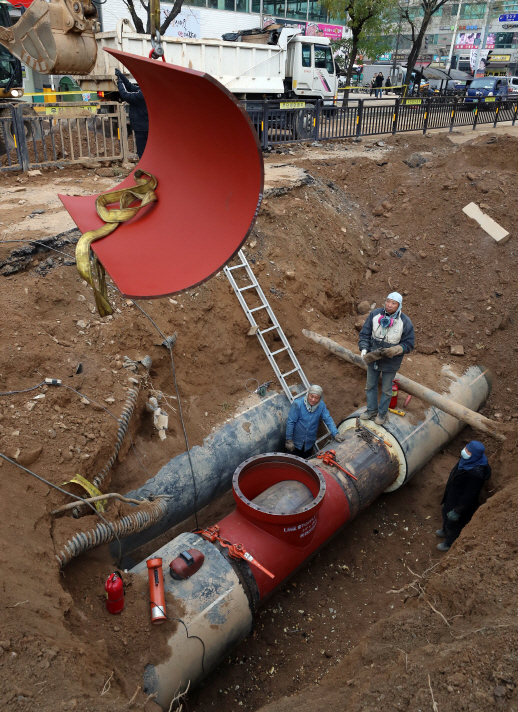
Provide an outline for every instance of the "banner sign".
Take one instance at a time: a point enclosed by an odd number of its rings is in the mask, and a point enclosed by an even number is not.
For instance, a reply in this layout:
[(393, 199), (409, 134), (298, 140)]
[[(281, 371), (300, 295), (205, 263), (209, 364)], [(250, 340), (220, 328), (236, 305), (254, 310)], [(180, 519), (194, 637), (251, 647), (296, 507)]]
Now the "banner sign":
[[(200, 14), (200, 10), (196, 8), (184, 7), (179, 14), (171, 23), (165, 32), (165, 36), (171, 37), (197, 39), (201, 38)], [(171, 10), (171, 6), (167, 6), (161, 5), (160, 18), (161, 24), (165, 21)]]
[[(471, 70), (474, 76), (476, 76), (477, 72), (481, 72), (480, 76), (484, 76), (486, 65), (488, 53), (488, 49), (483, 49), (479, 50), (475, 49), (471, 51), (470, 62)], [(477, 56), (478, 52), (478, 67), (475, 67)]]

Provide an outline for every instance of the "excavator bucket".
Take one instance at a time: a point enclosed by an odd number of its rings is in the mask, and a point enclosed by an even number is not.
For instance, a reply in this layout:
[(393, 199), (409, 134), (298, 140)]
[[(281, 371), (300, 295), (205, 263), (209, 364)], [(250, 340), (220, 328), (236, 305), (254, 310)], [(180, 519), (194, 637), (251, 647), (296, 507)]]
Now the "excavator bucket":
[(97, 44), (93, 33), (98, 30), (97, 11), (94, 5), (76, 0), (34, 0), (20, 19), (11, 27), (0, 27), (0, 43), (25, 64), (43, 74), (87, 74), (93, 69), (97, 55)]
[[(149, 133), (146, 148), (138, 167), (156, 178), (156, 201), (142, 208), (136, 217), (120, 224), (115, 231), (91, 244), (92, 250), (124, 296), (136, 298), (155, 298), (186, 290), (205, 281), (229, 261), (245, 241), (255, 221), (262, 197), (264, 174), (262, 151), (249, 117), (230, 93), (210, 75), (110, 49), (110, 54), (128, 68), (144, 94), (149, 116)], [(85, 197), (60, 195), (61, 200), (77, 225), (83, 233), (101, 228), (104, 224), (96, 211), (96, 195)], [(116, 187), (118, 191), (135, 185), (135, 178), (131, 175)]]

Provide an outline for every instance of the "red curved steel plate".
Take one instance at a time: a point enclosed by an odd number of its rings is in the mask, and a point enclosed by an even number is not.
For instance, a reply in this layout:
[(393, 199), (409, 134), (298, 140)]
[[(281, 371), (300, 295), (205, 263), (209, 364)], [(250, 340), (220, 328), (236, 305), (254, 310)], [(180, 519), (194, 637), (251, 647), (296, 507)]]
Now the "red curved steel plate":
[[(153, 298), (182, 291), (205, 281), (229, 261), (245, 241), (254, 223), (262, 198), (264, 175), (263, 159), (258, 139), (248, 116), (230, 93), (210, 75), (118, 51), (109, 52), (129, 69), (144, 93), (149, 113), (149, 133), (147, 145), (138, 167), (155, 175), (158, 181), (157, 202), (143, 209), (136, 218), (120, 225), (114, 233), (94, 243), (92, 248), (119, 289), (126, 297)], [(103, 225), (95, 210), (95, 196), (79, 197), (59, 195), (62, 201), (82, 233)], [(132, 174), (117, 187), (121, 188), (134, 184)]]

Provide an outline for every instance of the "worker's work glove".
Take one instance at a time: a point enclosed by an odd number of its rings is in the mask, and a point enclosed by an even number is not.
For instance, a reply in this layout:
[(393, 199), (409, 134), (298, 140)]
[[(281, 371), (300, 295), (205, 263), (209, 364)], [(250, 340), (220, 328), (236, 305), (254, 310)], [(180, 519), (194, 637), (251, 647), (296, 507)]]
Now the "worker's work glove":
[(394, 358), (392, 357), (398, 356), (404, 353), (404, 348), (400, 345), (396, 345), (385, 349), (382, 349), (383, 353), (384, 358)]
[(453, 509), (451, 511), (447, 513), (447, 516), (448, 520), (455, 522), (456, 522), (460, 519), (460, 515)]
[(380, 359), (384, 357), (384, 349), (378, 349), (371, 352), (366, 353), (362, 358), (363, 358), (364, 363), (369, 364)]
[(345, 434), (342, 434), (338, 433), (334, 438), (335, 441), (339, 443), (343, 442), (345, 439)]
[(361, 358), (363, 359), (366, 354), (367, 354), (367, 350), (366, 349), (362, 349), (361, 352)]
[(115, 68), (115, 74), (119, 80), (120, 79), (123, 77), (123, 73), (117, 68)]
[(289, 452), (294, 452), (295, 448), (296, 450), (294, 442), (291, 440), (286, 440), (285, 443), (285, 449)]

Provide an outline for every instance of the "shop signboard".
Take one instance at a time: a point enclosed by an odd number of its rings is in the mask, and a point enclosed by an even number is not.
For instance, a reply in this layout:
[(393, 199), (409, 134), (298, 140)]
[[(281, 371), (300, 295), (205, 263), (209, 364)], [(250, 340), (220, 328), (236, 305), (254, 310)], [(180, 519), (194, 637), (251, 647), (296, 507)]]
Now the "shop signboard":
[(343, 33), (343, 27), (339, 26), (319, 23), (298, 21), (284, 18), (275, 18), (271, 16), (266, 16), (263, 20), (263, 28), (273, 24), (279, 24), (286, 27), (300, 29), (302, 34), (306, 36), (318, 36), (327, 37), (333, 40), (337, 40), (342, 39)]
[(498, 21), (501, 22), (514, 22), (518, 21), (518, 14), (514, 13), (515, 14), (504, 14), (499, 16)]
[[(455, 45), (456, 49), (471, 49), (477, 46), (477, 44), (480, 44), (481, 38), (481, 32), (460, 32), (457, 36)], [(475, 41), (478, 40), (478, 43)]]

